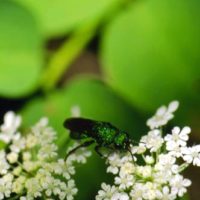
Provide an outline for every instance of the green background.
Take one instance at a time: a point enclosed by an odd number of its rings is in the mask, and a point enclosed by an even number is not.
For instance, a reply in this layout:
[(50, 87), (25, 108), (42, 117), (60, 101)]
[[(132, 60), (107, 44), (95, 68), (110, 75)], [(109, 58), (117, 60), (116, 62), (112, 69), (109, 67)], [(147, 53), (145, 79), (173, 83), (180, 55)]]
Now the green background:
[[(142, 0), (138, 1), (124, 0), (59, 0), (55, 1), (17, 0), (0, 0), (0, 113), (2, 117), (6, 110), (13, 109), (23, 116), (23, 128), (27, 128), (43, 116), (49, 117), (50, 123), (57, 131), (60, 156), (63, 156), (66, 149), (66, 145), (69, 135), (62, 125), (64, 120), (71, 116), (71, 107), (78, 105), (81, 110), (81, 116), (98, 120), (108, 121), (130, 133), (131, 137), (137, 140), (146, 132), (147, 128), (145, 124), (148, 117), (152, 116), (156, 108), (173, 100), (180, 100), (180, 108), (173, 123), (181, 126), (188, 125), (192, 127), (192, 139), (194, 143), (200, 142), (200, 130), (199, 126), (200, 112), (200, 21), (200, 0)], [(94, 153), (85, 166), (78, 166), (79, 171), (75, 178), (81, 192), (75, 199), (93, 199), (99, 187), (101, 182), (113, 180), (105, 172), (105, 167), (102, 160)], [(198, 189), (199, 181), (193, 178), (193, 185), (189, 195), (191, 199), (198, 199), (200, 194)], [(189, 176), (194, 177), (200, 174), (193, 169)], [(85, 184), (85, 177), (91, 177)]]

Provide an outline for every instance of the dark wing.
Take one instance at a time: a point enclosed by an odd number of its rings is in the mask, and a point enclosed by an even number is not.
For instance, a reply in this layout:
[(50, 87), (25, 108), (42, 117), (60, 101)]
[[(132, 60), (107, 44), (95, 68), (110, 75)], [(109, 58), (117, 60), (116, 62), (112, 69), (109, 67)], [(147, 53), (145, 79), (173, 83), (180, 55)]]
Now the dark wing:
[(86, 135), (90, 137), (93, 130), (94, 125), (98, 122), (93, 120), (81, 118), (70, 118), (64, 121), (64, 127), (69, 130), (70, 130), (70, 134), (71, 138), (76, 139), (80, 139), (84, 138), (84, 135)]
[(77, 132), (79, 133), (87, 131), (88, 132), (92, 131), (92, 129), (97, 122), (93, 120), (81, 118), (70, 118), (66, 120), (65, 119), (64, 126), (64, 127), (68, 129), (73, 132)]

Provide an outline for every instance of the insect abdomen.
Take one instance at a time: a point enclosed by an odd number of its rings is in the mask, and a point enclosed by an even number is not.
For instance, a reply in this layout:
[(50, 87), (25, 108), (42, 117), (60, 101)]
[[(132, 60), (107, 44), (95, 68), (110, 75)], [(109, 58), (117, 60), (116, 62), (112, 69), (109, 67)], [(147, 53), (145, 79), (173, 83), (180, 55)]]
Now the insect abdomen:
[(116, 129), (112, 127), (109, 123), (104, 123), (100, 124), (94, 127), (94, 131), (96, 135), (96, 139), (98, 143), (100, 143), (104, 145), (108, 145), (114, 142), (114, 139), (116, 135)]

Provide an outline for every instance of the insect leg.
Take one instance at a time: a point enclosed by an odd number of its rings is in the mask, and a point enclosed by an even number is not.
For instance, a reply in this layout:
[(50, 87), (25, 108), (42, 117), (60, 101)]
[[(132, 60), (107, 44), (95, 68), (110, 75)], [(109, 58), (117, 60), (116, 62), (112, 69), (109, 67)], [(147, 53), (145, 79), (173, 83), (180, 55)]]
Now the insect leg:
[(70, 155), (80, 148), (89, 146), (90, 145), (94, 143), (96, 141), (92, 140), (89, 140), (91, 141), (87, 141), (82, 144), (81, 144), (70, 151), (69, 151), (65, 157), (65, 161), (69, 155)]
[(134, 156), (132, 152), (130, 147), (129, 146), (128, 151), (131, 155), (131, 156), (134, 163)]
[(103, 158), (104, 157), (102, 153), (100, 151), (101, 146), (100, 145), (96, 145), (95, 148), (95, 150), (100, 156), (101, 157)]

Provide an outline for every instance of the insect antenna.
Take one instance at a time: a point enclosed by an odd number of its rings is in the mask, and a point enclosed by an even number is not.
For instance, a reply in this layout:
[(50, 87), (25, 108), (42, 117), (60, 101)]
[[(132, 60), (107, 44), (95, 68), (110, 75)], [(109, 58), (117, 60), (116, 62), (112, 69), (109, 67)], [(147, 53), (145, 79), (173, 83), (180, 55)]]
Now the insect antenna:
[(141, 142), (139, 142), (134, 140), (131, 140), (131, 143), (137, 145)]
[(131, 146), (135, 145), (134, 144), (138, 145), (140, 143), (134, 140), (130, 139), (129, 141), (129, 145), (127, 149), (130, 154), (131, 154), (133, 162), (134, 162), (134, 156), (131, 150)]
[(134, 156), (131, 150), (130, 145), (128, 148), (128, 152), (131, 154), (132, 158), (133, 162), (134, 160)]

